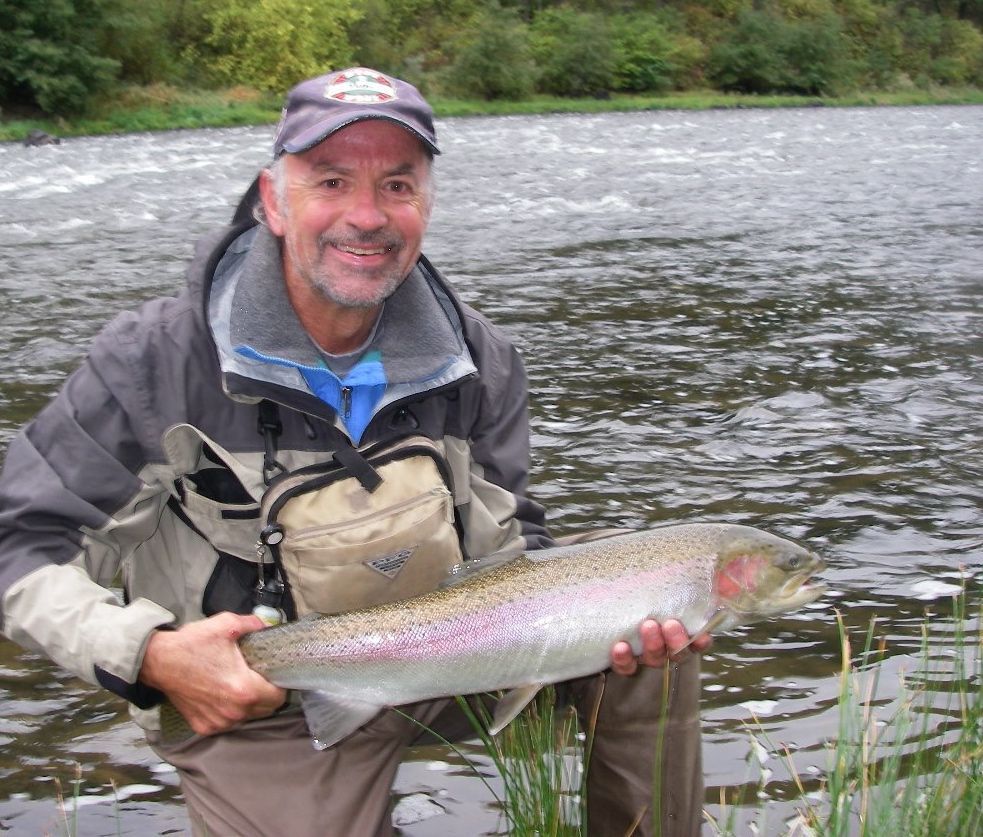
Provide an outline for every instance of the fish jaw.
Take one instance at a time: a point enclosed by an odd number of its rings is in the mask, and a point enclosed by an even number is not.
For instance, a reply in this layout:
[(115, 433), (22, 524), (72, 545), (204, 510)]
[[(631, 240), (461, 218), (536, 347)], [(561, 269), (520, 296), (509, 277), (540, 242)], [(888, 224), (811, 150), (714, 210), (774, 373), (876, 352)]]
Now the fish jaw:
[(813, 578), (811, 573), (823, 571), (826, 567), (825, 562), (819, 561), (815, 569), (790, 577), (780, 592), (775, 597), (775, 608), (772, 613), (781, 613), (790, 611), (815, 601), (827, 592), (828, 586), (825, 582)]

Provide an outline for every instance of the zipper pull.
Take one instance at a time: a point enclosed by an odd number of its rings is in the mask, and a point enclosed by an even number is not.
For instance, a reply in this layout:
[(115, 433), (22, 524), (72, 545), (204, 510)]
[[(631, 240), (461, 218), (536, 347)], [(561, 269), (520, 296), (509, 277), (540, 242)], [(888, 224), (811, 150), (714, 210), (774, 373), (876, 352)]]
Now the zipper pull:
[(348, 386), (343, 386), (341, 390), (342, 416), (346, 421), (351, 418), (352, 396), (352, 387)]

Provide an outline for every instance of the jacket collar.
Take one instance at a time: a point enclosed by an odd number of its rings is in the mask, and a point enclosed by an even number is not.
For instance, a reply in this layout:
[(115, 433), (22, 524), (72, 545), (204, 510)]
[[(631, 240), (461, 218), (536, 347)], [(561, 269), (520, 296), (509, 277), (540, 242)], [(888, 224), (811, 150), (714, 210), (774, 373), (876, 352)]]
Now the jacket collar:
[[(301, 325), (285, 292), (279, 242), (265, 226), (257, 226), (246, 231), (231, 242), (215, 268), (207, 302), (208, 321), (214, 338), (227, 391), (232, 395), (268, 397), (268, 386), (250, 387), (249, 382), (275, 385), (311, 395), (310, 372), (327, 373), (322, 356)], [(384, 390), (374, 412), (395, 401), (455, 382), (475, 374), (476, 368), (465, 343), (461, 318), (449, 294), (421, 260), (383, 307), (379, 324), (366, 351), (381, 362), (385, 381)]]

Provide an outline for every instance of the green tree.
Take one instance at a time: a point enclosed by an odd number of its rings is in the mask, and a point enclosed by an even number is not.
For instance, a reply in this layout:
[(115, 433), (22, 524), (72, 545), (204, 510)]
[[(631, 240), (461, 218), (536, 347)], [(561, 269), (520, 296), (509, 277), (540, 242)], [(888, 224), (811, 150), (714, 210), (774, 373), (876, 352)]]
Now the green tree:
[(983, 37), (978, 29), (968, 21), (924, 13), (915, 8), (907, 8), (899, 18), (897, 25), (902, 37), (901, 69), (918, 84), (926, 85), (931, 83), (950, 84), (980, 83), (983, 78)]
[(816, 19), (800, 21), (785, 27), (780, 51), (783, 59), (782, 89), (790, 92), (811, 95), (832, 95), (850, 86), (854, 80), (853, 68), (848, 59), (840, 18), (834, 12), (829, 12)]
[(609, 30), (604, 18), (598, 14), (581, 12), (565, 6), (546, 9), (536, 16), (531, 26), (531, 41), (534, 59), (539, 69), (539, 89), (543, 92), (563, 96), (591, 96), (604, 95), (613, 88), (615, 80), (615, 54)]
[(294, 0), (209, 0), (202, 4), (206, 32), (203, 41), (194, 52), (194, 59), (202, 65), (211, 79), (220, 84), (243, 85), (281, 93), (301, 80), (350, 64), (353, 53), (346, 30), (360, 15), (353, 0), (309, 0), (300, 4)]
[(456, 57), (447, 75), (447, 86), (450, 91), (466, 96), (479, 96), (487, 100), (500, 99), (520, 100), (532, 94), (535, 71), (531, 56), (528, 29), (515, 11), (492, 7), (479, 13), (472, 21), (458, 48)]
[(902, 38), (893, 22), (893, 8), (877, 0), (837, 0), (837, 10), (842, 21), (841, 32), (844, 54), (854, 68), (858, 85), (876, 88), (892, 88), (898, 78), (900, 58), (902, 53)]
[(129, 0), (106, 0), (106, 13), (98, 35), (99, 54), (119, 62), (119, 77), (123, 81), (141, 84), (177, 81), (181, 75), (181, 43), (174, 38), (177, 15), (183, 11), (184, 3), (175, 4), (170, 0), (144, 0), (138, 5)]
[(1, 0), (0, 5), (0, 105), (35, 107), (52, 116), (69, 116), (83, 112), (93, 96), (113, 84), (119, 67), (118, 62), (98, 54), (98, 37), (104, 17), (104, 3), (99, 0)]
[(983, 33), (967, 20), (949, 20), (943, 21), (941, 36), (942, 48), (941, 54), (933, 61), (932, 72), (936, 81), (945, 84), (983, 84)]
[(495, 0), (486, 0), (478, 5), (472, 0), (358, 0), (362, 13), (360, 19), (350, 27), (350, 37), (355, 50), (355, 60), (360, 64), (394, 74), (415, 84), (425, 93), (440, 92), (444, 72), (454, 59), (456, 45), (466, 40), (473, 32), (473, 21), (484, 6), (496, 6)]
[[(800, 3), (797, 7), (803, 18), (790, 21), (775, 11), (749, 10), (740, 14), (734, 27), (723, 41), (714, 48), (709, 59), (709, 76), (721, 89), (752, 93), (780, 92), (811, 95), (832, 94), (853, 84), (854, 72), (848, 56), (840, 18), (832, 11), (824, 11), (819, 0), (810, 7)], [(812, 12), (822, 15), (813, 18)]]
[(708, 73), (711, 80), (720, 88), (726, 91), (749, 93), (769, 93), (781, 88), (783, 79), (783, 61), (780, 47), (784, 22), (773, 15), (759, 11), (749, 10), (741, 13), (734, 27), (725, 38), (712, 49), (708, 63)]
[(615, 60), (615, 89), (628, 92), (660, 92), (684, 86), (699, 74), (699, 68), (705, 57), (705, 50), (700, 42), (679, 29), (666, 24), (660, 16), (647, 12), (634, 11), (611, 16), (610, 22)]

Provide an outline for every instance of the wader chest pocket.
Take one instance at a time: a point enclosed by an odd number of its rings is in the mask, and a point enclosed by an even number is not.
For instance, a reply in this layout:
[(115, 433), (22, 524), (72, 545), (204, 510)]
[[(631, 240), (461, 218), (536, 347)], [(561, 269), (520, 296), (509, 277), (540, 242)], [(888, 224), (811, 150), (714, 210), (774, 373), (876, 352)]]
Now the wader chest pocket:
[(182, 509), (195, 528), (203, 535), (216, 550), (255, 562), (257, 536), (259, 528), (260, 509), (259, 504), (252, 500), (232, 474), (222, 467), (202, 469), (192, 475), (180, 477), (176, 483)]
[(435, 589), (462, 557), (455, 519), (448, 466), (435, 442), (416, 435), (396, 442), (377, 445), (358, 451), (350, 450), (330, 462), (286, 473), (272, 481), (262, 502), (263, 537), (286, 578), (298, 616), (309, 612), (334, 613), (407, 598)]

